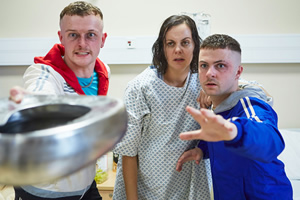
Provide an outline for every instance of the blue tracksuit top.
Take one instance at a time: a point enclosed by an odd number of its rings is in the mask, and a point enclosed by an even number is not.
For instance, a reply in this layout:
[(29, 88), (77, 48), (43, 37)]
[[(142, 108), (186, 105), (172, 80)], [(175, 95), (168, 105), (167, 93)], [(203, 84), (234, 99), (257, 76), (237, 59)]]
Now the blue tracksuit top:
[(292, 187), (290, 182), (285, 173), (284, 164), (277, 158), (284, 148), (284, 141), (277, 127), (277, 115), (270, 105), (261, 100), (261, 96), (257, 95), (257, 91), (249, 89), (241, 90), (233, 93), (214, 110), (215, 113), (221, 115), (235, 124), (239, 130), (237, 136), (233, 141), (210, 142), (200, 141), (198, 145), (203, 151), (205, 158), (210, 158), (213, 182), (214, 196), (214, 200), (241, 200), (245, 199), (250, 200), (292, 200)]

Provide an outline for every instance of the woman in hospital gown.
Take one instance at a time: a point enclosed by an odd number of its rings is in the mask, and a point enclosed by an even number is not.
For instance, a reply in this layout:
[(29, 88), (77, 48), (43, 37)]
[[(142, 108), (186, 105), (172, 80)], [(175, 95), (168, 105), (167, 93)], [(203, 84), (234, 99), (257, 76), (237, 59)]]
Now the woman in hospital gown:
[[(200, 39), (194, 22), (189, 17), (182, 15), (176, 15), (170, 17), (165, 20), (161, 28), (159, 36), (153, 47), (154, 58), (153, 59), (153, 65), (146, 69), (134, 79), (128, 83), (125, 94), (125, 103), (128, 116), (128, 129), (123, 139), (116, 146), (114, 150), (119, 156), (116, 179), (113, 197), (115, 200), (134, 199), (144, 200), (145, 199), (166, 200), (170, 199), (179, 200), (193, 200), (210, 199), (210, 189), (211, 183), (209, 161), (203, 161), (198, 165), (193, 162), (186, 163), (184, 169), (179, 174), (175, 169), (178, 158), (187, 150), (193, 148), (197, 145), (198, 141), (183, 141), (179, 139), (179, 133), (192, 130), (196, 130), (200, 128), (198, 124), (185, 110), (187, 105), (199, 108), (199, 105), (196, 100), (199, 95), (201, 87), (198, 79), (197, 68)], [(126, 184), (126, 190), (125, 188), (124, 179)]]

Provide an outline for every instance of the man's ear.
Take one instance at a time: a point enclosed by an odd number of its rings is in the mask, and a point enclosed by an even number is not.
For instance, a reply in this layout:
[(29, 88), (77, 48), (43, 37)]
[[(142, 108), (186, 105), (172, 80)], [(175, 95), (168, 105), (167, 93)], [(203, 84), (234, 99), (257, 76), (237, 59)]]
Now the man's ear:
[(103, 33), (101, 40), (101, 48), (103, 48), (107, 37), (107, 33), (105, 33), (107, 32)]
[(243, 66), (241, 65), (239, 66), (238, 67), (236, 75), (236, 79), (239, 79), (243, 71)]
[(58, 31), (58, 35), (60, 42), (62, 42), (62, 38), (61, 31)]

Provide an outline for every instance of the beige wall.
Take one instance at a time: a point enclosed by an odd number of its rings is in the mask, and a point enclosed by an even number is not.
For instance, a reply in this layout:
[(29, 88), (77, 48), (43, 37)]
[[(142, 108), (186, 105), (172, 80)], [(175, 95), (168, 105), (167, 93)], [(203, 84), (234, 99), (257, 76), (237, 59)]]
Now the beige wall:
[[(211, 33), (244, 34), (300, 33), (300, 28), (299, 24), (300, 14), (299, 9), (300, 5), (299, 0), (222, 0), (157, 0), (153, 0), (149, 1), (143, 0), (89, 0), (100, 8), (104, 14), (105, 31), (110, 35), (116, 36), (123, 35), (156, 35), (163, 20), (170, 15), (182, 12), (200, 12), (202, 11), (211, 15)], [(1, 2), (0, 12), (1, 26), (0, 37), (54, 37), (57, 35), (59, 16), (60, 11), (68, 4), (73, 1), (67, 0), (9, 0)]]
[[(141, 0), (91, 0), (91, 2), (99, 6), (102, 10), (104, 14), (105, 30), (108, 34), (113, 36), (156, 35), (163, 20), (170, 15), (182, 12), (198, 12), (202, 11), (211, 14), (211, 33), (242, 34), (300, 34), (300, 28), (299, 24), (300, 14), (298, 10), (300, 6), (299, 0), (289, 0), (285, 1), (277, 0), (228, 0), (224, 1), (216, 0), (207, 1), (201, 0), (158, 0), (147, 1)], [(57, 35), (59, 16), (61, 9), (72, 1), (66, 0), (44, 0), (40, 1), (32, 0), (12, 0), (2, 2), (0, 9), (0, 38), (47, 37), (56, 37)], [(264, 85), (267, 90), (274, 98), (274, 107), (279, 116), (279, 128), (300, 128), (300, 121), (298, 115), (300, 109), (297, 103), (300, 98), (300, 63), (291, 63), (289, 64), (249, 64), (245, 65), (243, 78), (250, 80), (255, 80)], [(144, 69), (148, 66), (146, 65), (110, 65), (112, 72), (110, 83), (109, 95), (118, 98), (122, 98), (127, 82), (133, 78)], [(0, 66), (0, 97), (8, 97), (9, 87), (22, 84), (21, 77), (27, 66)]]

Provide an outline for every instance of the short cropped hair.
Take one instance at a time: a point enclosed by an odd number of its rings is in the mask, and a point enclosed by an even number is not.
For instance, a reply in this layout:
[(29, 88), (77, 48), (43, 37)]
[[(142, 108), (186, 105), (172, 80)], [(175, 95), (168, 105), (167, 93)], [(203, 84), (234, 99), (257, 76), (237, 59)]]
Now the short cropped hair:
[(239, 42), (230, 36), (223, 34), (216, 34), (206, 37), (200, 46), (200, 52), (202, 48), (203, 49), (214, 49), (212, 50), (219, 49), (226, 49), (226, 48), (230, 50), (235, 51), (241, 54), (241, 48)]
[(152, 50), (153, 56), (152, 63), (156, 68), (158, 72), (162, 75), (165, 74), (167, 69), (168, 63), (165, 55), (164, 48), (165, 43), (166, 39), (166, 33), (173, 27), (182, 24), (186, 24), (191, 30), (192, 35), (192, 39), (195, 45), (193, 53), (193, 58), (190, 64), (190, 68), (192, 73), (194, 73), (198, 72), (198, 62), (200, 45), (202, 40), (201, 39), (198, 33), (198, 31), (195, 23), (193, 19), (186, 15), (172, 15), (165, 20), (162, 25), (157, 39), (153, 45)]
[(90, 3), (83, 1), (77, 1), (71, 3), (62, 10), (60, 14), (60, 21), (66, 15), (72, 16), (75, 15), (81, 16), (96, 15), (100, 15), (100, 17), (103, 21), (103, 15), (100, 9)]

